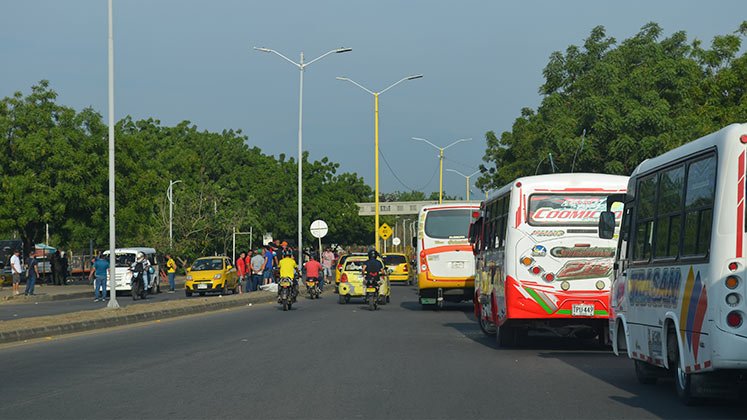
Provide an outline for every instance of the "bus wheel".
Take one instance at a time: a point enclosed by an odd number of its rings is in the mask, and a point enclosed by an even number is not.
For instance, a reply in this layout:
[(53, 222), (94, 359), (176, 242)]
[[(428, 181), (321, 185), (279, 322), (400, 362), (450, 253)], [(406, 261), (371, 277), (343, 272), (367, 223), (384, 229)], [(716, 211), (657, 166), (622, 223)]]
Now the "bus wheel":
[(491, 336), (496, 334), (497, 329), (494, 323), (490, 322), (491, 321), (486, 320), (480, 316), (479, 318), (479, 322), (480, 328), (484, 334)]
[(674, 381), (677, 394), (681, 402), (685, 405), (689, 406), (695, 404), (697, 400), (693, 396), (691, 378), (691, 374), (685, 372), (681, 367), (679, 349), (675, 331), (671, 325), (667, 333), (668, 339), (667, 345), (669, 349), (671, 349), (670, 353), (673, 356), (670, 361), (670, 368), (674, 373)]

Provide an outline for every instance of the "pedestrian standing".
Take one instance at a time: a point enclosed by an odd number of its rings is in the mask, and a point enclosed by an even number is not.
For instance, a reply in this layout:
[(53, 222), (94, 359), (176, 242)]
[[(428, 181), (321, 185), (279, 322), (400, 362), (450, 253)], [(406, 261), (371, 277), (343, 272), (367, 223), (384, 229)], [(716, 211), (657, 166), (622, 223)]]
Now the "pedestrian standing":
[(20, 294), (19, 287), (23, 270), (20, 257), (20, 251), (17, 249), (15, 249), (12, 256), (10, 260), (12, 279), (12, 285), (13, 295), (15, 296)]
[(27, 275), (26, 286), (24, 295), (34, 295), (34, 291), (35, 283), (39, 275), (38, 268), (38, 262), (35, 257), (35, 252), (33, 251), (29, 253), (27, 264)]
[(60, 255), (60, 263), (59, 265), (60, 269), (61, 285), (64, 285), (63, 286), (67, 284), (67, 279), (69, 267), (69, 264), (66, 252), (63, 251)]
[(58, 274), (60, 270), (59, 268), (60, 264), (60, 252), (56, 249), (55, 252), (51, 255), (50, 260), (51, 271), (52, 277), (52, 281), (54, 285), (59, 285), (60, 283)]
[(332, 277), (332, 268), (334, 260), (334, 254), (328, 246), (322, 254), (322, 264), (324, 269), (324, 273), (325, 279)]
[(167, 273), (169, 284), (169, 289), (168, 293), (175, 293), (175, 275), (177, 266), (175, 261), (170, 254), (166, 254), (165, 257), (167, 260), (166, 265), (167, 269)]
[(106, 299), (106, 284), (107, 276), (110, 266), (109, 260), (105, 258), (104, 254), (100, 252), (99, 256), (94, 263), (92, 272), (95, 276), (94, 293), (94, 302), (103, 301)]
[(245, 260), (246, 256), (245, 252), (241, 252), (239, 257), (235, 263), (237, 269), (238, 281), (238, 289), (240, 294), (244, 293), (243, 292), (243, 285), (245, 280), (246, 274), (246, 262)]
[(275, 256), (271, 249), (271, 243), (267, 243), (269, 244), (265, 247), (264, 254), (263, 281), (264, 285), (270, 284), (273, 277), (274, 260)]
[(253, 271), (251, 265), (251, 260), (253, 257), (253, 250), (249, 249), (246, 253), (246, 256), (244, 257), (245, 271), (245, 284), (246, 284), (245, 288), (246, 292), (254, 291), (253, 278)]
[(261, 247), (257, 249), (257, 250), (255, 255), (251, 258), (250, 263), (250, 267), (252, 271), (252, 290), (254, 291), (258, 290), (261, 279), (262, 279), (265, 265), (265, 258)]

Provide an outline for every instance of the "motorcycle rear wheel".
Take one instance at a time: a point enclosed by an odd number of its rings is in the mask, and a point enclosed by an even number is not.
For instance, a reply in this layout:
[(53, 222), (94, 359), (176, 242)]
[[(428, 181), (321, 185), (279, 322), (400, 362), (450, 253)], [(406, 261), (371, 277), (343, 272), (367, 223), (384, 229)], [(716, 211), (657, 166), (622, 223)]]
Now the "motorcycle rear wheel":
[(284, 311), (288, 311), (290, 308), (290, 304), (286, 301), (284, 301), (283, 304), (283, 309)]

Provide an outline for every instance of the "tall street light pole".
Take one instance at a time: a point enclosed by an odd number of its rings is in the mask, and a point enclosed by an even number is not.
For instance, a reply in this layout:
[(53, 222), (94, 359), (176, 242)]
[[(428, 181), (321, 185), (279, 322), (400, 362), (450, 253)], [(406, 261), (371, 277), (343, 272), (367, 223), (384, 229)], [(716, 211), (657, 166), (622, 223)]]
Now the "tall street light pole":
[(173, 252), (173, 186), (178, 183), (183, 181), (179, 180), (173, 181), (170, 180), (168, 189), (167, 190), (167, 196), (169, 203), (169, 250)]
[(108, 130), (108, 162), (109, 166), (108, 170), (109, 182), (109, 242), (110, 256), (109, 283), (110, 299), (107, 307), (113, 309), (120, 308), (116, 298), (116, 255), (115, 251), (116, 247), (115, 198), (115, 172), (114, 113), (114, 61), (113, 56), (113, 13), (112, 0), (108, 0), (108, 121), (109, 125)]
[(350, 48), (340, 48), (332, 50), (308, 62), (304, 62), (304, 55), (302, 51), (300, 54), (300, 61), (297, 63), (273, 49), (254, 47), (255, 50), (263, 52), (275, 54), (292, 64), (299, 69), (300, 74), (299, 93), (298, 141), (298, 228), (298, 258), (299, 264), (303, 264), (302, 241), (303, 224), (302, 220), (302, 125), (303, 95), (303, 85), (305, 68), (315, 62), (333, 53), (345, 53), (353, 50)]
[(375, 92), (346, 77), (337, 77), (337, 80), (346, 81), (351, 83), (362, 89), (368, 93), (374, 96), (374, 140), (375, 145), (374, 149), (375, 175), (375, 218), (374, 241), (376, 251), (380, 252), (379, 238), (378, 234), (379, 226), (379, 143), (379, 95), (399, 84), (405, 81), (422, 78), (423, 74), (418, 74), (405, 77), (387, 87), (379, 92)]
[(439, 204), (442, 204), (443, 196), (443, 169), (444, 151), (449, 148), (457, 144), (462, 142), (471, 141), (473, 138), (466, 138), (457, 140), (450, 144), (444, 147), (437, 146), (431, 142), (426, 139), (422, 138), (412, 137), (413, 140), (420, 141), (424, 142), (435, 148), (439, 151)]
[(464, 174), (459, 171), (452, 169), (447, 169), (447, 171), (455, 173), (459, 175), (460, 175), (466, 179), (466, 200), (469, 201), (470, 199), (470, 178), (475, 175), (479, 173), (480, 173), (480, 170), (476, 171), (469, 175)]

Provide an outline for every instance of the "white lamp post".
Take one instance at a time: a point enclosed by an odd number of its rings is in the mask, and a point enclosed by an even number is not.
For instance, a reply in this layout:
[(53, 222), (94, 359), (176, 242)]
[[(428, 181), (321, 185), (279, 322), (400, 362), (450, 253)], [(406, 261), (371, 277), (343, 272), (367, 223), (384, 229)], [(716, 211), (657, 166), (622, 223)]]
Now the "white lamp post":
[(170, 180), (168, 189), (167, 190), (167, 198), (169, 202), (169, 250), (172, 251), (173, 249), (173, 186), (178, 183), (183, 181), (179, 180), (173, 181)]
[(480, 170), (476, 171), (469, 175), (464, 174), (459, 171), (452, 169), (447, 169), (447, 171), (455, 173), (459, 175), (460, 175), (466, 179), (466, 200), (469, 201), (470, 199), (470, 178), (475, 175), (479, 173), (480, 173)]
[(302, 51), (300, 54), (300, 61), (297, 63), (280, 53), (272, 49), (254, 47), (254, 49), (263, 52), (275, 54), (292, 64), (299, 69), (300, 75), (299, 100), (298, 137), (298, 230), (298, 258), (299, 264), (303, 264), (302, 243), (302, 233), (303, 229), (302, 222), (302, 120), (303, 98), (303, 89), (304, 71), (306, 67), (319, 60), (333, 53), (345, 53), (353, 50), (350, 48), (340, 48), (332, 50), (308, 62), (304, 62), (304, 55)]
[(108, 170), (109, 182), (109, 240), (110, 256), (109, 283), (110, 299), (107, 307), (113, 309), (120, 308), (116, 298), (116, 255), (115, 251), (116, 247), (115, 214), (115, 164), (114, 155), (115, 151), (114, 134), (114, 74), (113, 45), (113, 13), (112, 0), (108, 0), (108, 120), (109, 124), (108, 131), (108, 162), (109, 166)]

